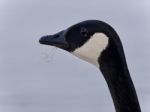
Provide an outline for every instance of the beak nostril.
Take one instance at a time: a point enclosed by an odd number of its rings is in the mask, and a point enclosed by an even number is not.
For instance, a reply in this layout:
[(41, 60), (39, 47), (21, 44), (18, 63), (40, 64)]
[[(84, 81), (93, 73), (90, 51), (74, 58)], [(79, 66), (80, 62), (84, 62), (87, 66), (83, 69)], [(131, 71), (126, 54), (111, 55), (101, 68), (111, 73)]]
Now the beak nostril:
[(60, 36), (58, 34), (53, 37), (54, 38), (58, 38)]

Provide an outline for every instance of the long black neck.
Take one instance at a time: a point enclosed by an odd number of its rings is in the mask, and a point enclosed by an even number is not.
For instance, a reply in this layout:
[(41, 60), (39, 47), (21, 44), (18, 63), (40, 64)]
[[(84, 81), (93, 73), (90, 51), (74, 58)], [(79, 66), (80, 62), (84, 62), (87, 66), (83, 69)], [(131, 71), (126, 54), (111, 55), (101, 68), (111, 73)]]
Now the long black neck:
[[(105, 51), (103, 51), (103, 52), (99, 58), (99, 62), (101, 71), (107, 83), (115, 106), (116, 112), (141, 112), (138, 100), (134, 86), (131, 78), (129, 73), (125, 58), (122, 45), (120, 41), (119, 37), (115, 40), (114, 40), (110, 38), (109, 40), (109, 44)], [(115, 36), (117, 36), (116, 33)], [(117, 42), (118, 44), (115, 43)]]

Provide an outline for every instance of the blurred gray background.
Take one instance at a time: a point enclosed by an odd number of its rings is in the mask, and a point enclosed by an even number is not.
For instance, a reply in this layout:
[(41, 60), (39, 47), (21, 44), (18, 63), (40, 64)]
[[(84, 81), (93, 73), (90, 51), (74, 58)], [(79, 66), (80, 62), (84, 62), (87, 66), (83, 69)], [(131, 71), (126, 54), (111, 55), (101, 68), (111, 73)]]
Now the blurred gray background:
[(102, 75), (97, 68), (90, 64), (81, 60), (62, 50), (47, 46), (41, 45), (37, 42), (41, 36), (55, 33), (72, 25), (78, 22), (89, 19), (96, 19), (104, 21), (108, 23), (114, 27), (118, 33), (123, 43), (129, 69), (137, 91), (141, 107), (143, 112), (150, 112), (150, 57), (150, 33), (150, 0), (126, 0), (122, 1), (118, 0), (93, 0), (89, 1), (85, 0), (21, 0), (0, 0), (0, 112), (115, 112), (115, 110), (105, 81)]

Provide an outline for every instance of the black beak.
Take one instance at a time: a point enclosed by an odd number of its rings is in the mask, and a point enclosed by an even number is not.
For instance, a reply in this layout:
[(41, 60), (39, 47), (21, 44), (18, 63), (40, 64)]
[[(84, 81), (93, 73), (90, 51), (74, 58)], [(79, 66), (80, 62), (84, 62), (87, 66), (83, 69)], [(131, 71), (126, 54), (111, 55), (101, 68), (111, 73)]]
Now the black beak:
[(67, 49), (69, 45), (68, 44), (66, 41), (65, 36), (65, 31), (62, 31), (58, 33), (53, 35), (49, 35), (41, 37), (39, 41), (41, 45), (42, 44), (49, 45), (64, 49)]

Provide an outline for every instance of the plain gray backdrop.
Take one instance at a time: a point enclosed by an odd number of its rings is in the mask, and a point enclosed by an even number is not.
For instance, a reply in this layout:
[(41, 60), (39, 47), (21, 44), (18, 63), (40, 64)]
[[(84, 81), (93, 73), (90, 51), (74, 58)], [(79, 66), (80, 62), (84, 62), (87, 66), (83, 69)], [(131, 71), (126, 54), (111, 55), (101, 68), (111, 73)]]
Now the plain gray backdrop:
[(55, 33), (83, 20), (94, 19), (105, 21), (111, 25), (118, 32), (123, 44), (130, 73), (136, 88), (142, 110), (142, 112), (150, 112), (150, 57), (150, 6), (150, 0), (123, 0), (125, 1), (117, 0), (93, 0), (89, 1), (85, 0), (14, 0), (0, 0), (0, 112), (115, 112), (111, 97), (104, 79), (99, 70), (92, 65), (77, 58), (66, 52), (65, 51), (48, 46), (41, 45), (37, 42), (41, 36)]

